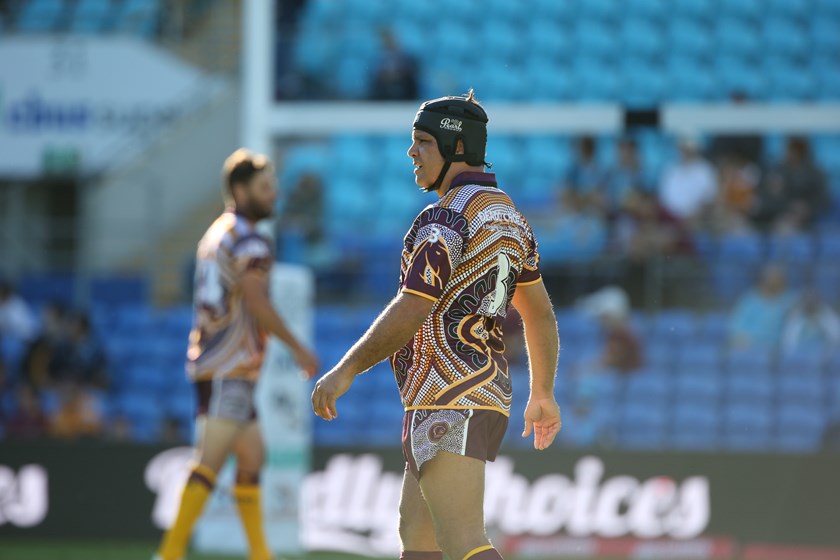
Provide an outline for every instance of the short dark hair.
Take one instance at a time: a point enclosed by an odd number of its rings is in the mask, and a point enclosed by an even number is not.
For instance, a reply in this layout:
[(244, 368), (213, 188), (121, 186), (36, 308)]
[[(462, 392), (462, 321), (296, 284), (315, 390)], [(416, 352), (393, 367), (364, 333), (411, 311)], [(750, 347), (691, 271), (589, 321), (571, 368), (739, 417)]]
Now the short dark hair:
[(255, 153), (243, 148), (239, 148), (226, 159), (223, 166), (224, 192), (226, 198), (230, 199), (233, 195), (233, 188), (236, 183), (248, 184), (254, 176), (263, 171), (269, 171), (273, 169), (272, 165), (268, 157), (262, 154)]

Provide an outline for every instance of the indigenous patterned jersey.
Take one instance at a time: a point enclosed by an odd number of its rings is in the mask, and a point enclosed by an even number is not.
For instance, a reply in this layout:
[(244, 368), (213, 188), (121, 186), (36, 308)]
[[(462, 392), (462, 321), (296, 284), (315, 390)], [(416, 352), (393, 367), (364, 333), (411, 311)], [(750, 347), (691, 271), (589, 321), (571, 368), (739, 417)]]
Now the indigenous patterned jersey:
[(255, 319), (245, 308), (238, 280), (245, 271), (254, 270), (261, 274), (269, 274), (273, 260), (273, 249), (271, 241), (256, 231), (255, 227), (243, 217), (231, 211), (226, 211), (213, 224), (199, 242), (196, 263), (193, 328), (190, 334), (187, 362), (187, 375), (194, 381), (211, 378), (232, 378), (257, 379), (263, 360), (266, 335), (258, 326)]
[(400, 278), (401, 290), (434, 300), (435, 304), (429, 316), (415, 336), (401, 349), (390, 358), (406, 409), (490, 409), (509, 415), (511, 387), (502, 337), (502, 323), (516, 286), (541, 282), (537, 244), (529, 224), (517, 210), (508, 196), (496, 187), (495, 175), (487, 173), (461, 173), (453, 180), (451, 189), (436, 203), (427, 207), (415, 220), (405, 239)]

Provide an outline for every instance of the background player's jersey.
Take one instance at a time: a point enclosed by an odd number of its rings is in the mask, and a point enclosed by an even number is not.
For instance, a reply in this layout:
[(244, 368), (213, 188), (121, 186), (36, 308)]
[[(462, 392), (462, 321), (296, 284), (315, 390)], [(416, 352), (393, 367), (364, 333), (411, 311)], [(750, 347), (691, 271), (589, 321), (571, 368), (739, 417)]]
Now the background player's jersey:
[(194, 381), (211, 378), (243, 378), (253, 380), (258, 376), (264, 357), (266, 335), (258, 326), (255, 319), (245, 308), (238, 280), (245, 271), (252, 270), (268, 275), (274, 258), (271, 241), (262, 235), (243, 217), (231, 211), (226, 211), (213, 224), (199, 242), (196, 263), (193, 327), (190, 336), (187, 363), (187, 375)]
[(516, 286), (540, 281), (537, 244), (530, 226), (505, 193), (497, 188), (494, 175), (487, 173), (462, 173), (455, 178), (448, 193), (420, 214), (405, 238), (400, 277), (401, 290), (437, 301), (429, 316), (412, 340), (390, 358), (406, 409), (465, 408), (497, 410), (507, 415), (510, 409), (511, 387), (507, 362), (503, 354), (502, 323)]

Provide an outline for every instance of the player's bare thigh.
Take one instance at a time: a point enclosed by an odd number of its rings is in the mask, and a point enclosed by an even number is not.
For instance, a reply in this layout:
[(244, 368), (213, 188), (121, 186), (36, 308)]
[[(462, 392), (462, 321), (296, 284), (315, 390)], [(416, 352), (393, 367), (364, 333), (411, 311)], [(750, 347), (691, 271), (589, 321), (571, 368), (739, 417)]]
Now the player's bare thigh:
[(404, 475), (399, 510), (399, 534), (403, 551), (436, 551), (441, 550), (436, 541), (435, 531), (430, 512), (422, 493), (417, 480), (407, 468)]
[(243, 428), (243, 423), (230, 419), (202, 414), (196, 418), (196, 449), (197, 455), (196, 460), (216, 472), (220, 470), (226, 459), (233, 449), (235, 441)]
[(253, 420), (243, 426), (241, 431), (236, 437), (233, 450), (237, 458), (237, 468), (240, 473), (247, 473), (257, 479), (265, 459), (265, 447), (259, 423), (258, 421)]
[(424, 498), (429, 507), (438, 544), (450, 558), (462, 558), (471, 551), (488, 543), (484, 523), (484, 501), (485, 463), (480, 460), (440, 450), (435, 457), (422, 465), (419, 484)]

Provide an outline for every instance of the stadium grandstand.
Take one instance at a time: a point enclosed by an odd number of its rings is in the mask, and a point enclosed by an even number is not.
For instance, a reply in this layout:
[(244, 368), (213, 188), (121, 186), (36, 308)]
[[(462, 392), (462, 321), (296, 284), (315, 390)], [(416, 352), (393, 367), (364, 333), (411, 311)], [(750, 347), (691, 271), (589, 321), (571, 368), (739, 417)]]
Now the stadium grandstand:
[[(190, 293), (196, 241), (221, 209), (219, 170), (226, 154), (249, 139), (249, 97), (249, 37), (262, 34), (270, 111), (365, 110), (362, 118), (406, 114), (379, 127), (287, 128), (258, 113), (281, 188), (274, 227), (279, 261), (311, 270), (315, 288), (312, 340), (324, 369), (336, 364), (396, 292), (403, 235), (429, 198), (413, 186), (408, 150), (410, 121), (420, 100), (474, 90), (490, 115), (487, 157), (501, 184), (533, 224), (540, 243), (541, 269), (557, 312), (562, 347), (556, 389), (565, 422), (551, 460), (571, 480), (577, 459), (595, 455), (620, 464), (607, 474), (654, 478), (639, 464), (680, 458), (672, 478), (707, 475), (714, 485), (724, 477), (715, 462), (768, 461), (781, 485), (835, 468), (840, 439), (840, 2), (834, 0), (428, 0), (275, 0), (270, 31), (251, 29), (259, 0), (9, 0), (0, 4), (0, 143), (15, 149), (0, 157), (0, 447), (68, 439), (82, 445), (154, 448), (189, 445), (193, 435), (194, 393), (184, 373), (186, 343), (193, 319)], [(803, 500), (756, 501), (785, 511), (762, 526), (743, 526), (713, 500), (711, 523), (689, 538), (706, 540), (706, 558), (840, 558), (840, 539), (821, 522), (780, 525), (802, 514)], [(338, 421), (311, 421), (311, 445), (316, 456), (398, 451), (404, 410), (388, 363), (379, 363), (344, 398)], [(517, 322), (506, 325), (514, 395), (513, 412), (503, 451), (519, 458), (532, 443), (519, 436), (529, 377)], [(145, 107), (142, 93), (123, 107), (107, 75), (86, 71), (124, 41), (135, 67), (149, 70), (131, 89), (154, 84), (153, 103)], [(761, 109), (767, 121), (738, 128), (668, 126), (669, 109), (732, 111)], [(566, 531), (564, 541), (506, 541), (519, 558), (601, 557), (566, 548), (575, 537), (611, 538), (607, 533)], [(46, 131), (49, 103), (92, 106), (74, 146), (74, 130)], [(61, 429), (70, 402), (95, 419), (69, 436)], [(562, 123), (588, 111), (617, 117), (610, 126)], [(623, 544), (607, 550), (624, 559), (640, 552)], [(100, 103), (117, 116), (99, 129)], [(373, 545), (344, 551), (388, 556)], [(40, 42), (52, 49), (43, 61), (31, 45)], [(16, 51), (32, 64), (32, 75), (16, 64)], [(36, 97), (45, 107), (35, 116), (25, 111)], [(800, 125), (806, 113), (817, 115), (817, 126)], [(643, 531), (618, 533), (646, 543)], [(167, 89), (168, 71), (184, 80)], [(27, 92), (11, 84), (23, 75)], [(673, 558), (692, 557), (674, 547)]]

